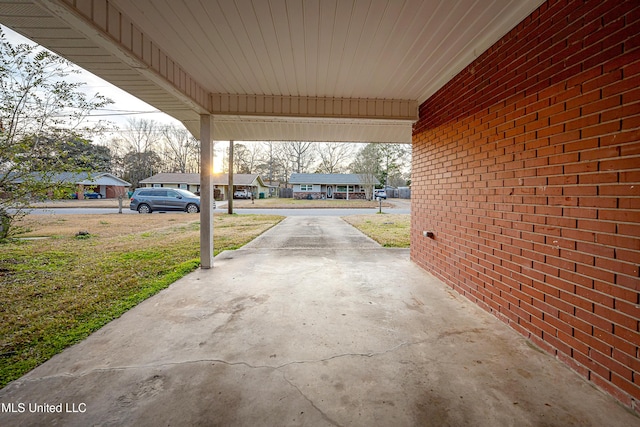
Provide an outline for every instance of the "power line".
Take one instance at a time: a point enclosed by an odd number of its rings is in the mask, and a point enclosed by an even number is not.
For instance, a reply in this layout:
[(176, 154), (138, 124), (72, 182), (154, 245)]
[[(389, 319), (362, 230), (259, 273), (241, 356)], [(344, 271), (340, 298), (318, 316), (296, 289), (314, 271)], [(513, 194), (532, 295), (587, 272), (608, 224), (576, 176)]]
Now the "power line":
[[(123, 112), (115, 113), (93, 114), (89, 114), (84, 117), (100, 117), (121, 116), (131, 115), (150, 114), (166, 114), (161, 111), (157, 110), (153, 111), (127, 111), (119, 110)], [(111, 110), (114, 111), (120, 111), (118, 110)]]

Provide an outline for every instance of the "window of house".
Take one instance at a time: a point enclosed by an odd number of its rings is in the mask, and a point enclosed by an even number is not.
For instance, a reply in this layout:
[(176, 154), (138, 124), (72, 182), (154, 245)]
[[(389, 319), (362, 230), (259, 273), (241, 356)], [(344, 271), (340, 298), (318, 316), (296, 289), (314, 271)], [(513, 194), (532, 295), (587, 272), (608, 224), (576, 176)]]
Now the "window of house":
[[(350, 185), (351, 186), (337, 186), (337, 191), (340, 192), (354, 192), (354, 186)], [(348, 187), (348, 191), (347, 189)]]
[(183, 183), (179, 184), (179, 188), (182, 189), (188, 190), (188, 185), (186, 184), (181, 184)]
[(158, 184), (154, 183), (153, 186), (155, 188), (161, 188), (162, 186), (162, 184)]
[(311, 184), (301, 184), (300, 187), (300, 191), (313, 191), (313, 185)]

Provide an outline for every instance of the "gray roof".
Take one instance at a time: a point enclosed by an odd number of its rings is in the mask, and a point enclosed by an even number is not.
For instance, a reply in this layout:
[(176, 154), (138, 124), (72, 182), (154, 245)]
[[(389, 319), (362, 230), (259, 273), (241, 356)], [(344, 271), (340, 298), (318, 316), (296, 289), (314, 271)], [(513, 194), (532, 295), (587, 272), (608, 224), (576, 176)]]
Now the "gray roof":
[(371, 180), (366, 179), (366, 175), (358, 174), (315, 174), (293, 173), (290, 179), (290, 184), (318, 184), (341, 185), (354, 185), (371, 184), (378, 185), (379, 181), (373, 176), (373, 182), (367, 182)]
[(200, 173), (159, 173), (144, 179), (140, 181), (140, 183), (147, 184), (181, 184), (200, 185)]
[[(117, 186), (130, 187), (130, 183), (119, 178), (112, 174), (104, 172), (60, 172), (58, 173), (46, 174), (46, 178), (47, 182), (55, 182), (69, 184), (80, 184), (88, 186), (103, 185)], [(31, 176), (37, 180), (43, 180), (43, 175), (40, 173), (32, 173)], [(25, 180), (18, 178), (15, 182), (22, 182)]]
[(82, 180), (78, 180), (76, 184), (81, 184), (89, 186), (94, 185), (117, 186), (129, 187), (131, 184), (109, 173), (101, 173), (97, 174), (90, 174)]
[[(159, 173), (150, 177), (140, 181), (141, 184), (179, 184), (200, 185), (200, 173)], [(233, 174), (234, 186), (251, 185), (256, 185), (256, 179), (260, 185), (265, 186), (261, 178), (258, 174)], [(213, 174), (213, 181), (214, 185), (228, 185), (228, 174), (225, 173), (221, 174)]]

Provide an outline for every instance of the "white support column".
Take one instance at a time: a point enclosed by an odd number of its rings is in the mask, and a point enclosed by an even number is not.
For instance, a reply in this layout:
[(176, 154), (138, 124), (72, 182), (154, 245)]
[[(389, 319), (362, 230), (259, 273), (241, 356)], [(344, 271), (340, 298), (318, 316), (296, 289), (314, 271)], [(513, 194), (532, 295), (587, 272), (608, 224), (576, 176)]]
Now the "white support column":
[(233, 214), (234, 188), (234, 179), (233, 175), (234, 163), (234, 141), (230, 139), (229, 144), (229, 151), (228, 166), (229, 164), (228, 181), (229, 194), (228, 201), (228, 214), (231, 215)]
[(213, 185), (212, 181), (213, 169), (213, 153), (212, 116), (204, 113), (200, 118), (200, 197), (201, 201), (200, 222), (200, 248), (201, 268), (208, 269), (213, 267)]

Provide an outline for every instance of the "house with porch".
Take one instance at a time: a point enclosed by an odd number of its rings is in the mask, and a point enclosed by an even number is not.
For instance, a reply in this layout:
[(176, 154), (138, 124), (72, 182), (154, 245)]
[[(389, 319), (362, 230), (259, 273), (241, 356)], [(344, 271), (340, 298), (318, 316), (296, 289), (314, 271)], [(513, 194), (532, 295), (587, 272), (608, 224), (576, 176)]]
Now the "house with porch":
[[(214, 196), (215, 200), (228, 200), (229, 196), (233, 194), (233, 191), (244, 190), (252, 192), (255, 198), (266, 197), (270, 197), (272, 191), (259, 174), (233, 174), (233, 190), (229, 192), (229, 177), (227, 173), (213, 174)], [(178, 188), (187, 190), (196, 194), (200, 193), (200, 173), (159, 173), (140, 181), (140, 185), (144, 187), (157, 187)]]
[(380, 184), (378, 180), (372, 175), (358, 174), (317, 174), (295, 173), (291, 175), (289, 183), (293, 185), (293, 199), (343, 199), (350, 200), (357, 199), (366, 200), (371, 199), (374, 187)]

